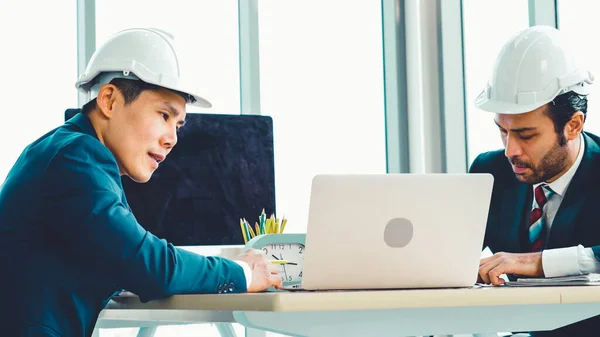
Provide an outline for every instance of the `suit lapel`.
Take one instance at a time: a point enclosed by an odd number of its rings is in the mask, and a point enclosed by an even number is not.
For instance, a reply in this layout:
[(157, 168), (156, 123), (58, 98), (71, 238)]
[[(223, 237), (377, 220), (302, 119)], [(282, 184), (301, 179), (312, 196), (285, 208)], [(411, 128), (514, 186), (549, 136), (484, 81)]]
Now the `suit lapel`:
[(564, 247), (573, 245), (575, 227), (574, 222), (575, 218), (579, 213), (587, 195), (587, 187), (592, 177), (593, 158), (600, 153), (600, 149), (594, 141), (584, 134), (585, 152), (579, 167), (573, 177), (565, 194), (552, 224), (550, 234), (546, 245), (546, 249)]

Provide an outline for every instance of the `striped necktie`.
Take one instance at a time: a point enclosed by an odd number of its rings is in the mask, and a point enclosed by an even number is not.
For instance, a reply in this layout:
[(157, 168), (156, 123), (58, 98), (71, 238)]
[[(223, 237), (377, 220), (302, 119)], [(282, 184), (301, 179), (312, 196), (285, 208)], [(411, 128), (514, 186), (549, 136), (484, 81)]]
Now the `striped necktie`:
[(545, 184), (541, 184), (534, 189), (534, 198), (532, 212), (531, 210), (529, 221), (529, 241), (531, 245), (531, 252), (538, 252), (544, 249), (547, 229), (546, 226), (546, 219), (543, 210), (544, 206), (553, 193), (553, 191)]

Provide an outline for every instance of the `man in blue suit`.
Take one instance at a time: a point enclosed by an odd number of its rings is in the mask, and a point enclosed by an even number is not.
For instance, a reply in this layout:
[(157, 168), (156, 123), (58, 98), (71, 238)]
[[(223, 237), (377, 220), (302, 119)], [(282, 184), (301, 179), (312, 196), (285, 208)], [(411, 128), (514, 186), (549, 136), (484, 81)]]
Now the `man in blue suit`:
[[(493, 112), (505, 149), (481, 154), (473, 162), (470, 171), (491, 173), (495, 178), (484, 244), (497, 254), (481, 260), (479, 273), (482, 281), (496, 285), (504, 283), (500, 275), (528, 277), (547, 277), (575, 275), (600, 271), (600, 227), (598, 212), (600, 198), (600, 138), (583, 130), (587, 109), (587, 96), (594, 77), (588, 71), (578, 68), (558, 30), (543, 25), (523, 30), (507, 42), (497, 58), (492, 78), (475, 103), (478, 108)], [(600, 316), (548, 332), (531, 332), (535, 336), (597, 336), (600, 325)]]
[(179, 73), (179, 67), (171, 37), (159, 30), (133, 29), (118, 33), (97, 50), (77, 85), (80, 90), (91, 93), (91, 101), (82, 108), (83, 112), (29, 145), (17, 160), (0, 189), (0, 251), (2, 271), (0, 287), (5, 291), (1, 302), (0, 328), (5, 336), (91, 336), (99, 313), (113, 295), (124, 289), (137, 294), (143, 302), (181, 293), (230, 293), (263, 291), (270, 286), (281, 287), (281, 280), (276, 267), (270, 265), (262, 252), (252, 250), (243, 254), (235, 261), (217, 257), (205, 257), (178, 248), (141, 228), (129, 207), (121, 185), (121, 176), (126, 175), (140, 183), (146, 183), (177, 142), (177, 131), (185, 123), (186, 103), (206, 107), (211, 105), (185, 85)]

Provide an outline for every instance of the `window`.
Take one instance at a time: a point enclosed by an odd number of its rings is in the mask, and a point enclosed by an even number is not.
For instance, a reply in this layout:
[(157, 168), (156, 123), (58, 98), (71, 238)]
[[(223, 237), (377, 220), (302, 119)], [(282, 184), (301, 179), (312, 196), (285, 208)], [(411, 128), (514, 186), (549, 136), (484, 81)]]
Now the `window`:
[(128, 1), (104, 0), (96, 2), (96, 45), (100, 45), (112, 35), (127, 28), (155, 28), (167, 31), (173, 35), (180, 53), (181, 71), (190, 73), (190, 77), (197, 80), (197, 86), (214, 107), (209, 109), (188, 107), (188, 112), (240, 114), (239, 93), (238, 30), (238, 10), (237, 1), (232, 0), (222, 1), (200, 0), (174, 0), (166, 2), (158, 0), (136, 0)]
[(463, 22), (466, 94), (467, 126), (468, 158), (470, 164), (477, 155), (483, 152), (499, 149), (503, 147), (498, 129), (492, 120), (495, 114), (477, 109), (474, 104), (476, 98), (485, 87), (493, 68), (496, 57), (504, 43), (513, 35), (519, 31), (528, 27), (528, 1), (518, 0), (486, 1), (472, 0), (463, 0)]
[(321, 1), (295, 2), (272, 0), (260, 0), (259, 5), (259, 29), (262, 114), (272, 116), (274, 127), (277, 207), (278, 215), (289, 219), (285, 232), (303, 233), (306, 229), (312, 175), (319, 173), (386, 173), (386, 167), (382, 45), (381, 3), (377, 1)]
[[(2, 36), (2, 53), (0, 53), (0, 72), (3, 77), (4, 89), (1, 94), (3, 103), (2, 110), (3, 116), (0, 125), (0, 143), (11, 145), (3, 147), (0, 163), (0, 186), (23, 150), (26, 146), (47, 132), (64, 123), (64, 109), (77, 107), (77, 91), (74, 84), (77, 79), (76, 44), (76, 1), (49, 2), (43, 1), (35, 3), (35, 10), (31, 9), (31, 2), (23, 1), (0, 1), (0, 31), (4, 32)], [(51, 16), (46, 13), (56, 13)]]
[(573, 50), (578, 62), (584, 67), (591, 71), (596, 78), (592, 91), (588, 97), (588, 111), (584, 128), (585, 130), (595, 134), (600, 134), (600, 112), (596, 110), (600, 105), (598, 101), (598, 87), (600, 83), (600, 41), (593, 37), (597, 16), (600, 10), (600, 3), (592, 0), (570, 0), (568, 1), (559, 1), (558, 6), (559, 24), (559, 28), (567, 39), (576, 49)]

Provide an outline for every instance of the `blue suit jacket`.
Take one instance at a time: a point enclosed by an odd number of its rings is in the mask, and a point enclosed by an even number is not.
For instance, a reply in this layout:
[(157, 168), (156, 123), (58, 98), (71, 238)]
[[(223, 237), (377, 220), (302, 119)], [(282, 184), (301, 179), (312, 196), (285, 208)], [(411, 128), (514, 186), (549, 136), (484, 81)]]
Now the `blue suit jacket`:
[[(600, 137), (584, 132), (585, 152), (581, 162), (570, 184), (553, 221), (545, 249), (569, 247), (581, 244), (587, 247), (592, 247), (600, 261), (600, 207)], [(477, 173), (491, 173), (495, 178), (484, 243), (484, 247), (488, 245), (493, 252), (511, 252), (515, 253), (528, 252), (530, 247), (528, 236), (528, 219), (532, 202), (532, 186), (522, 183), (517, 180), (503, 151), (494, 151), (479, 155), (472, 164), (470, 172)], [(597, 336), (600, 325), (600, 316), (550, 332), (535, 332), (534, 336)]]
[(25, 149), (0, 188), (0, 252), (1, 266), (0, 287), (4, 292), (0, 302), (0, 325), (3, 336), (90, 336), (98, 315), (112, 295), (123, 289), (136, 293), (143, 302), (180, 293), (214, 293), (247, 291), (243, 268), (231, 260), (214, 257), (204, 257), (177, 248), (142, 228), (131, 212), (122, 189), (118, 166), (111, 152), (99, 141), (87, 115), (78, 114), (62, 126), (43, 136)]

